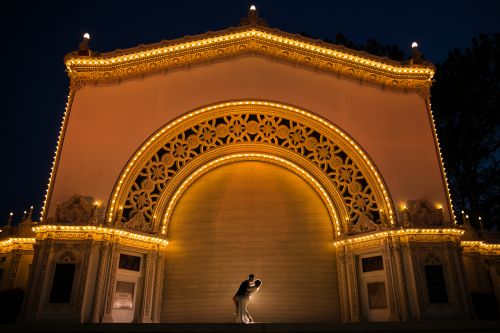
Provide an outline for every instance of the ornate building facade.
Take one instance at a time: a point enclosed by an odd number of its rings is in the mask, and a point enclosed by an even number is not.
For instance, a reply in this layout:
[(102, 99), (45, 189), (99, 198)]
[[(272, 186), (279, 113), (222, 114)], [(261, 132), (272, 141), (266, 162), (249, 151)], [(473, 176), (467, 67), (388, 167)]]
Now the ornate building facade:
[(272, 29), (251, 9), (239, 27), (110, 53), (93, 54), (86, 38), (77, 52), (66, 55), (65, 62), (70, 79), (70, 91), (40, 221), (34, 223), (30, 212), (15, 231), (8, 223), (3, 229), (0, 247), (1, 289), (20, 287), (26, 290), (20, 319), (32, 322), (234, 322), (231, 296), (249, 272), (264, 280), (262, 290), (251, 301), (257, 321), (276, 322), (323, 322), (402, 321), (447, 318), (474, 318), (473, 293), (493, 294), (500, 301), (500, 244), (482, 239), (467, 223), (459, 225), (454, 215), (434, 125), (429, 92), (435, 68), (416, 56), (406, 64)]

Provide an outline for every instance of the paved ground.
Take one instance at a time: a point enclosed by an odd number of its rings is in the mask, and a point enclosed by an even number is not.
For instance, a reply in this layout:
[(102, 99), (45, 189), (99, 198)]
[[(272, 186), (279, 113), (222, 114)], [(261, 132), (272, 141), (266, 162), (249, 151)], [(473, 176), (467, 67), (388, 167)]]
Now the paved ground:
[(56, 332), (81, 333), (85, 332), (110, 332), (131, 333), (136, 332), (167, 333), (289, 333), (329, 333), (358, 332), (377, 333), (388, 332), (392, 333), (403, 332), (422, 332), (426, 333), (443, 332), (491, 332), (500, 333), (500, 321), (462, 321), (428, 321), (424, 322), (384, 323), (355, 323), (343, 324), (339, 323), (325, 324), (296, 324), (260, 323), (248, 325), (236, 324), (138, 324), (48, 324), (26, 325), (21, 324), (11, 325), (0, 325), (0, 332)]

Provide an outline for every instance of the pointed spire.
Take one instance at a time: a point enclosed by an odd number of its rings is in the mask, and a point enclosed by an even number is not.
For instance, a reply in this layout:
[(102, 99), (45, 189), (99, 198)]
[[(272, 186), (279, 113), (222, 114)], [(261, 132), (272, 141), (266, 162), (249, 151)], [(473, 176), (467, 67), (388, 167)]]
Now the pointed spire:
[(30, 221), (31, 222), (32, 215), (33, 211), (33, 204), (32, 207), (31, 205), (27, 215), (26, 220)]
[(2, 238), (7, 236), (12, 235), (14, 227), (13, 229), (12, 224), (14, 212), (10, 212), (7, 220), (6, 225), (1, 228), (2, 232), (1, 231), (0, 235)]
[(255, 5), (251, 5), (248, 11), (248, 14), (246, 18), (242, 18), (240, 21), (240, 26), (255, 25), (257, 25), (267, 27), (268, 25), (265, 19), (259, 18), (259, 15), (257, 9)]

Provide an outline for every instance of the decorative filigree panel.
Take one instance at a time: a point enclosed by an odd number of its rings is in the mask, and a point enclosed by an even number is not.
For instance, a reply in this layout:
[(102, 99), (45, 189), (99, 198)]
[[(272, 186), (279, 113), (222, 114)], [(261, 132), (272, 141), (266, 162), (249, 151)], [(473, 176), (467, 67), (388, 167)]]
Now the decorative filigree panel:
[(162, 193), (174, 176), (185, 166), (208, 151), (225, 146), (250, 143), (270, 147), (284, 148), (291, 153), (299, 155), (311, 162), (325, 174), (343, 199), (343, 204), (346, 208), (350, 225), (349, 229), (353, 229), (359, 221), (380, 225), (385, 221), (382, 212), (385, 207), (384, 201), (369, 183), (368, 179), (356, 159), (353, 152), (345, 148), (346, 144), (324, 129), (316, 128), (311, 121), (300, 122), (296, 117), (288, 117), (282, 112), (264, 112), (248, 108), (244, 110), (225, 112), (219, 112), (209, 117), (203, 117), (176, 131), (171, 130), (163, 139), (152, 148), (147, 158), (142, 161), (142, 165), (124, 188), (123, 201), (115, 204), (120, 205), (114, 223), (127, 228), (140, 227), (140, 231), (153, 233), (158, 231), (158, 222), (161, 216), (155, 216), (155, 210)]

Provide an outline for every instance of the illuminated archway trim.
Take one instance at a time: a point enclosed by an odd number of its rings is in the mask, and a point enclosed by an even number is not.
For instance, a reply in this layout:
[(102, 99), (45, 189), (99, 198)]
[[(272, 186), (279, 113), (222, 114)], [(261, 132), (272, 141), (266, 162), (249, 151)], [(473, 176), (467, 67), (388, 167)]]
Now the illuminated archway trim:
[[(160, 226), (161, 234), (167, 234), (169, 220), (178, 201), (187, 188), (199, 178), (203, 175), (214, 169), (223, 165), (241, 161), (247, 161), (251, 160), (268, 162), (285, 168), (297, 175), (311, 186), (320, 197), (325, 205), (332, 221), (334, 233), (339, 237), (341, 234), (342, 226), (340, 222), (338, 211), (345, 218), (349, 218), (342, 204), (341, 196), (337, 193), (331, 194), (332, 189), (326, 189), (322, 184), (325, 180), (321, 181), (316, 179), (313, 175), (295, 163), (284, 158), (271, 154), (255, 152), (244, 152), (225, 155), (211, 160), (198, 167), (192, 172), (185, 172), (176, 178), (185, 179), (180, 184), (174, 181), (172, 187), (176, 188), (175, 193), (165, 190), (166, 194), (158, 201), (158, 205), (155, 211), (155, 216), (162, 216), (162, 220)], [(332, 199), (331, 196), (336, 198)]]
[(110, 199), (106, 216), (107, 223), (113, 224), (118, 212), (123, 209), (124, 197), (128, 192), (124, 192), (124, 189), (128, 190), (136, 179), (132, 176), (137, 174), (149, 158), (159, 150), (164, 143), (164, 137), (170, 137), (189, 129), (194, 124), (201, 121), (244, 111), (249, 113), (253, 112), (279, 114), (280, 117), (288, 117), (299, 124), (313, 128), (329, 139), (336, 142), (349, 159), (358, 167), (372, 192), (378, 205), (380, 213), (387, 219), (387, 226), (395, 226), (395, 217), (393, 205), (385, 185), (373, 162), (358, 144), (342, 130), (328, 121), (314, 114), (293, 106), (273, 102), (256, 100), (243, 100), (226, 102), (197, 109), (177, 118), (160, 129), (147, 140), (136, 152), (126, 165), (116, 183)]

